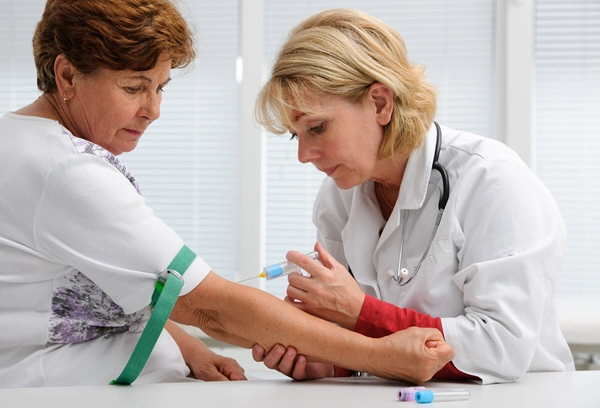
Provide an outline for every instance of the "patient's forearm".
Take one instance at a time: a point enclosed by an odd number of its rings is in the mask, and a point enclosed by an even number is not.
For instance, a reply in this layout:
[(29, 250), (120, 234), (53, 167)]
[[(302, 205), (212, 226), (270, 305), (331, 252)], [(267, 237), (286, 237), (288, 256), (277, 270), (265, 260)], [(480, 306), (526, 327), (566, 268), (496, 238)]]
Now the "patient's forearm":
[(351, 370), (368, 372), (382, 377), (419, 383), (427, 381), (448, 362), (454, 357), (454, 351), (444, 340), (440, 330), (424, 328), (410, 328), (376, 340), (342, 328), (303, 312), (267, 293), (254, 288), (238, 285), (226, 280), (211, 272), (193, 291), (178, 300), (171, 316), (174, 321), (199, 327), (208, 334), (225, 341), (245, 347), (250, 347), (258, 342), (267, 351), (277, 344), (295, 347), (299, 353), (320, 361), (337, 365)]
[(183, 323), (196, 325), (208, 334), (218, 339), (248, 348), (257, 343), (269, 351), (275, 344), (292, 345), (301, 353), (323, 361), (362, 371), (366, 371), (366, 363), (373, 347), (374, 340), (346, 330), (302, 312), (269, 294), (253, 288), (232, 283), (212, 273), (193, 291), (179, 300), (171, 316), (173, 320)]

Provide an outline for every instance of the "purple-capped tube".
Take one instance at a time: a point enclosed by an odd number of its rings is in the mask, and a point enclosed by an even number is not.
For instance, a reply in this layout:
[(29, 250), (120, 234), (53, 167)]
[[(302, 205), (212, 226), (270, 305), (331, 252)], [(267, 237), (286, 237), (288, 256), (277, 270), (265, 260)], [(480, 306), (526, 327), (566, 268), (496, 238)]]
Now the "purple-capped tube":
[(402, 388), (398, 389), (397, 394), (398, 400), (403, 401), (414, 401), (416, 392), (420, 390), (425, 390), (425, 387), (419, 386), (415, 387), (410, 387)]

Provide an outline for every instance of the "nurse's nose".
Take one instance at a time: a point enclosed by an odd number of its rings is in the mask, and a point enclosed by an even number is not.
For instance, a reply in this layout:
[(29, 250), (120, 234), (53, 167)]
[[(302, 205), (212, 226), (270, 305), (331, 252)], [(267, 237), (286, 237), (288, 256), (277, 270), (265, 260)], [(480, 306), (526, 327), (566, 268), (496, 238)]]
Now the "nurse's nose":
[(305, 164), (313, 161), (318, 158), (320, 154), (318, 148), (312, 143), (308, 141), (302, 137), (298, 137), (298, 159), (301, 163)]

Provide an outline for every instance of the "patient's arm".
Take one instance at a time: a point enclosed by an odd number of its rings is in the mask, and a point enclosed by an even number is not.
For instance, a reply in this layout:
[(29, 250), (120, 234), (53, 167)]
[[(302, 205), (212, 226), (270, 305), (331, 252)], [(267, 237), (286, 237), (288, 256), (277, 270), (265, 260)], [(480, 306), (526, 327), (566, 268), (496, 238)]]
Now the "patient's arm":
[(367, 372), (382, 377), (419, 383), (427, 381), (455, 355), (453, 349), (444, 342), (442, 334), (436, 329), (412, 328), (378, 339), (369, 338), (342, 328), (298, 310), (292, 306), (265, 292), (251, 287), (235, 284), (211, 272), (196, 288), (186, 295), (179, 298), (171, 315), (172, 320), (185, 324), (197, 326), (212, 337), (247, 348), (257, 343), (267, 351), (277, 344), (295, 347), (298, 352), (320, 361), (358, 371)]

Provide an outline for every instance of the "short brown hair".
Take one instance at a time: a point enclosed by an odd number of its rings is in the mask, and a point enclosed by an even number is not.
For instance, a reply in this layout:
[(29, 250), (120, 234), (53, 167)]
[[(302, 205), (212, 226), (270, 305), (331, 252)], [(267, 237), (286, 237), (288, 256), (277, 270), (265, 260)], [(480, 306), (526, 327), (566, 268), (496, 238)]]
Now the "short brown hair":
[(423, 67), (409, 61), (404, 42), (399, 33), (383, 22), (363, 12), (350, 9), (333, 9), (318, 13), (304, 20), (292, 29), (275, 62), (271, 76), (259, 94), (255, 111), (256, 120), (272, 133), (281, 134), (292, 128), (291, 110), (308, 113), (311, 107), (306, 104), (304, 96), (314, 94), (319, 97), (337, 96), (351, 103), (361, 102), (373, 83), (382, 83), (394, 93), (394, 106), (390, 123), (384, 126), (384, 138), (379, 154), (381, 158), (391, 157), (397, 151), (409, 152), (421, 145), (425, 134), (432, 124), (436, 109), (437, 92), (433, 85), (426, 80)]
[(152, 69), (157, 63), (161, 53), (166, 52), (169, 56), (172, 68), (181, 68), (190, 64), (195, 58), (194, 41), (192, 32), (183, 17), (171, 1), (167, 0), (48, 0), (41, 20), (37, 25), (33, 39), (34, 58), (37, 71), (37, 87), (46, 94), (57, 90), (54, 68), (55, 58), (61, 53), (82, 74), (92, 74), (100, 69), (144, 71)]

